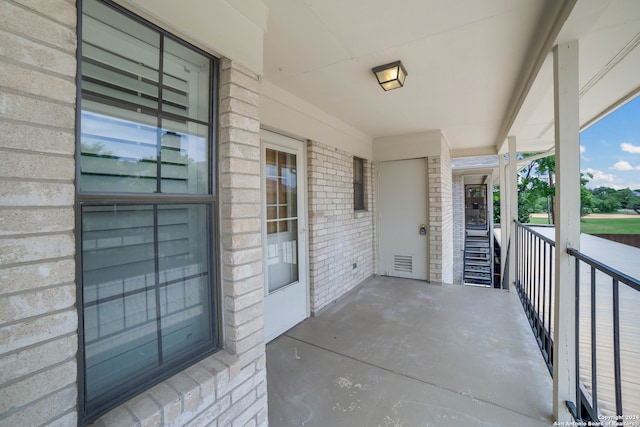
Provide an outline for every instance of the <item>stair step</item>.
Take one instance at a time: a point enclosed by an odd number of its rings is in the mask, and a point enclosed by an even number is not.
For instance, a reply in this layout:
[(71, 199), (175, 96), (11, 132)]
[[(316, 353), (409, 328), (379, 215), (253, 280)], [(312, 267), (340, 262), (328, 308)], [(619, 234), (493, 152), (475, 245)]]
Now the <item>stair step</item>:
[(472, 260), (466, 260), (464, 264), (466, 267), (466, 265), (477, 266), (490, 266), (491, 264), (489, 260), (479, 259), (476, 259)]
[(487, 247), (489, 246), (489, 242), (487, 241), (473, 241), (467, 240), (466, 243), (467, 246), (478, 246)]
[(475, 274), (473, 275), (465, 275), (464, 279), (467, 280), (484, 280), (489, 281), (491, 280), (491, 276), (489, 275)]
[(466, 251), (468, 253), (487, 254), (490, 252), (488, 248), (484, 249), (485, 248), (467, 248)]
[(467, 233), (464, 244), (465, 249), (464, 258), (464, 267), (463, 278), (465, 283), (472, 284), (476, 284), (486, 286), (491, 286), (493, 278), (492, 275), (492, 262), (491, 246), (489, 238), (486, 234), (482, 235), (471, 235)]
[(465, 269), (465, 274), (486, 274), (490, 275), (491, 274), (491, 270), (490, 267), (485, 267), (487, 268), (475, 268)]
[(492, 270), (490, 264), (477, 264), (473, 265), (467, 264), (466, 263), (465, 270), (474, 271), (478, 271), (483, 270), (488, 271)]
[(491, 260), (491, 256), (490, 258), (489, 254), (476, 254), (478, 255), (467, 254), (466, 259), (468, 260), (472, 260), (487, 261)]

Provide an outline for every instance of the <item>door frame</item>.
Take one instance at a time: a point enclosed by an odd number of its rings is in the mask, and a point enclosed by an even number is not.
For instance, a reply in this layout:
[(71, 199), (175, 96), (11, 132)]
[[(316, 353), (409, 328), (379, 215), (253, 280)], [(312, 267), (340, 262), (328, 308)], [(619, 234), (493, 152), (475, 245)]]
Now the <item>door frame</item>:
[[(279, 327), (268, 335), (265, 327), (265, 344), (276, 338), (296, 324), (310, 316), (310, 286), (309, 263), (308, 214), (307, 163), (307, 146), (304, 140), (290, 137), (261, 127), (260, 134), (260, 174), (262, 243), (263, 273), (264, 310), (265, 322), (268, 315), (267, 311), (268, 307), (267, 300), (269, 296), (268, 287), (267, 242), (266, 215), (266, 188), (264, 184), (265, 172), (265, 154), (267, 148), (296, 153), (298, 169), (302, 168), (302, 174), (297, 173), (298, 209), (298, 269), (299, 279), (297, 283), (304, 279), (304, 305), (303, 316), (297, 316), (293, 324)], [(278, 294), (283, 295), (293, 284), (289, 284), (273, 292), (271, 296)]]

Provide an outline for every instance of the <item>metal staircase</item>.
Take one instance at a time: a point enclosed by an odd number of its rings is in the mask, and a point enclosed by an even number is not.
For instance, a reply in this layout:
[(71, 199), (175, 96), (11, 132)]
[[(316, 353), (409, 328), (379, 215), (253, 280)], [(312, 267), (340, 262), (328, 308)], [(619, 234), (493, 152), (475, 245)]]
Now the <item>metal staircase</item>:
[(464, 265), (464, 283), (469, 284), (487, 286), (492, 286), (492, 267), (493, 257), (491, 253), (491, 247), (488, 234), (473, 233), (467, 232), (465, 238)]

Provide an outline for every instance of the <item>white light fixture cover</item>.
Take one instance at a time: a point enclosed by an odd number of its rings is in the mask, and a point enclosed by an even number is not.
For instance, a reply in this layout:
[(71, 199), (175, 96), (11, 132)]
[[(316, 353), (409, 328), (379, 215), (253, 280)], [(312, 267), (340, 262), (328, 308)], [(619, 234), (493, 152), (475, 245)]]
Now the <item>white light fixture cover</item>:
[(396, 61), (391, 63), (375, 67), (372, 70), (376, 77), (381, 87), (386, 91), (398, 88), (404, 86), (405, 79), (408, 74), (401, 61)]

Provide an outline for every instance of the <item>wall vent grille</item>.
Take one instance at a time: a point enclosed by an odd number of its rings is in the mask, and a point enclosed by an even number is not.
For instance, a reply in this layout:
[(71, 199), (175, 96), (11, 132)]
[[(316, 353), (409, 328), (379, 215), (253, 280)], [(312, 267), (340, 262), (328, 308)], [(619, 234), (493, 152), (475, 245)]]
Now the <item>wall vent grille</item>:
[(412, 273), (412, 257), (410, 256), (394, 255), (394, 270), (400, 272)]

